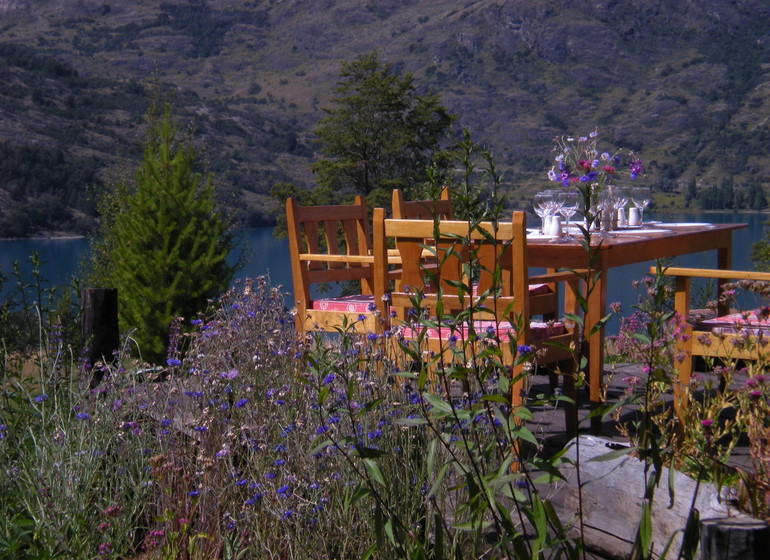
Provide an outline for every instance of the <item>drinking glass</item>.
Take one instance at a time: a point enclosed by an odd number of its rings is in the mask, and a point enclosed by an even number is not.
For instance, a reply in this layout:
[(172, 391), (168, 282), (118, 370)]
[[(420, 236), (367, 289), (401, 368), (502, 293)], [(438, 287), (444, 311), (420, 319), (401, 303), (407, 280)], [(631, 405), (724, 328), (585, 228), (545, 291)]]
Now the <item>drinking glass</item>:
[(631, 197), (632, 203), (640, 210), (640, 226), (644, 224), (643, 215), (644, 210), (650, 202), (651, 196), (651, 192), (650, 187), (634, 187), (631, 192)]
[(540, 217), (541, 221), (540, 234), (544, 234), (545, 224), (545, 220), (551, 213), (551, 205), (553, 198), (553, 191), (548, 190), (536, 193), (534, 199), (533, 208), (536, 214)]
[(611, 186), (613, 194), (613, 223), (616, 221), (618, 214), (619, 209), (624, 209), (628, 202), (629, 198), (628, 189), (625, 187), (615, 186)]
[(580, 201), (580, 193), (573, 190), (567, 190), (565, 191), (560, 191), (557, 196), (560, 204), (559, 208), (559, 212), (566, 220), (566, 235), (560, 239), (562, 242), (575, 240), (569, 231), (571, 218), (575, 215), (579, 207)]

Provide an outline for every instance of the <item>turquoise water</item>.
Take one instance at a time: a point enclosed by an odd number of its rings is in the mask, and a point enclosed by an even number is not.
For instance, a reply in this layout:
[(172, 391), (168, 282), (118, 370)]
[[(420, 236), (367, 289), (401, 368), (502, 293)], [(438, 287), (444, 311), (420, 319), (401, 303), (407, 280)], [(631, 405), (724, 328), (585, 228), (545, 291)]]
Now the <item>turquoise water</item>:
[[(19, 261), (26, 273), (30, 271), (29, 254), (37, 250), (42, 263), (42, 275), (53, 285), (66, 285), (77, 272), (79, 260), (88, 255), (88, 241), (84, 239), (25, 239), (19, 240), (0, 241), (0, 270), (8, 278), (0, 295), (13, 288), (17, 280), (11, 277), (12, 261)], [(271, 226), (240, 231), (240, 236), (247, 255), (245, 265), (238, 273), (236, 278), (254, 277), (268, 274), (273, 285), (281, 285), (290, 291), (291, 275), (288, 257), (288, 245), (285, 239), (278, 240), (273, 237)], [(769, 215), (758, 213), (742, 214), (723, 212), (706, 214), (688, 213), (665, 215), (645, 214), (646, 219), (677, 222), (747, 223), (749, 227), (733, 232), (733, 269), (751, 269), (750, 254), (752, 244), (762, 238), (764, 224)], [(620, 302), (625, 315), (632, 313), (639, 294), (632, 288), (632, 282), (643, 277), (653, 262), (647, 262), (609, 270), (607, 303)], [(715, 252), (704, 252), (681, 257), (674, 260), (675, 265), (694, 267), (715, 267)], [(617, 321), (613, 320), (608, 329), (613, 332), (617, 329)]]

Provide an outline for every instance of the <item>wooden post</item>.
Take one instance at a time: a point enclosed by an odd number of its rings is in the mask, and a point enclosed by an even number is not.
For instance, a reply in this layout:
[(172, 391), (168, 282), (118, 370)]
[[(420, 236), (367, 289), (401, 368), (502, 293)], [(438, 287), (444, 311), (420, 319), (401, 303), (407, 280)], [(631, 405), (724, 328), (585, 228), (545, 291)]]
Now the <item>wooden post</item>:
[[(112, 359), (113, 353), (119, 348), (118, 299), (117, 289), (111, 288), (91, 288), (82, 290), (82, 336), (89, 350), (88, 357), (92, 367), (98, 361), (109, 363)], [(102, 370), (94, 370), (91, 381), (91, 387), (98, 385), (103, 375)]]

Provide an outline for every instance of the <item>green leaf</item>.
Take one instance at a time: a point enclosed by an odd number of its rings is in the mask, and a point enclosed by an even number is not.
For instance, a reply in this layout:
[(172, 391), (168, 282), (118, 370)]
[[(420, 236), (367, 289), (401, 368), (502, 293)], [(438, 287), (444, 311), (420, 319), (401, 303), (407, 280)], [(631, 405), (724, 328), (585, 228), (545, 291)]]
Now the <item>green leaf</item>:
[(385, 480), (376, 462), (371, 459), (367, 458), (363, 461), (369, 477), (382, 486), (386, 486)]
[(451, 405), (445, 400), (433, 393), (429, 392), (423, 392), (422, 395), (425, 400), (431, 405), (431, 413), (439, 417), (443, 417), (447, 415), (451, 415), (453, 412)]
[(636, 447), (624, 447), (620, 449), (616, 449), (607, 453), (590, 458), (587, 462), (601, 462), (614, 460), (614, 459), (625, 456), (632, 452), (636, 451), (640, 448)]

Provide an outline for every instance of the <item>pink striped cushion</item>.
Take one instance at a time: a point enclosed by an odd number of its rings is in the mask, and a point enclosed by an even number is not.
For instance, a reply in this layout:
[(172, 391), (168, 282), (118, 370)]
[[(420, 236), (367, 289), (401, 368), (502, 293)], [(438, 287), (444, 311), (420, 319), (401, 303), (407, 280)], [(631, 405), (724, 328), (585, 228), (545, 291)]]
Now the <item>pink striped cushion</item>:
[[(474, 328), (477, 336), (483, 337), (489, 332), (498, 336), (501, 340), (505, 340), (509, 334), (515, 337), (515, 330), (509, 322), (503, 322), (497, 323), (493, 321), (479, 320), (474, 322)], [(529, 324), (532, 341), (541, 340), (548, 337), (566, 333), (564, 324), (560, 322), (547, 323), (534, 321)], [(437, 329), (431, 328), (426, 329), (426, 338), (433, 339), (449, 340), (451, 336), (457, 337), (459, 343), (467, 338), (467, 326), (459, 326), (453, 329), (448, 326)], [(421, 328), (404, 327), (403, 331), (404, 337), (408, 339), (418, 338)]]
[(750, 311), (735, 313), (703, 321), (696, 326), (697, 329), (710, 331), (715, 334), (738, 334), (740, 333), (752, 335), (765, 334), (770, 334), (770, 317), (767, 312), (763, 313), (760, 309)]
[(312, 303), (312, 309), (317, 310), (356, 313), (366, 313), (371, 312), (371, 308), (374, 304), (374, 296), (370, 295), (352, 295), (348, 296), (315, 300)]

